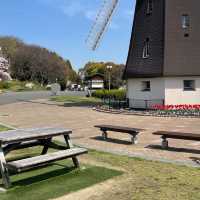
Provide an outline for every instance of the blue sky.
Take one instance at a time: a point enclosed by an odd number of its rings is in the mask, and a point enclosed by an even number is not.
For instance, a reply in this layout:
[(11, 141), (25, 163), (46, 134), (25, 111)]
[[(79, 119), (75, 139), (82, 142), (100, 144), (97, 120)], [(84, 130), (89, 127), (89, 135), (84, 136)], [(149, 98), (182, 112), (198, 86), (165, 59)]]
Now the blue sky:
[(117, 63), (125, 63), (127, 57), (132, 25), (133, 16), (134, 12), (135, 0), (121, 0), (113, 17), (112, 22), (103, 39), (98, 49), (94, 52), (88, 49), (85, 43), (86, 38), (94, 19), (95, 15), (102, 4), (103, 0), (0, 0), (1, 4), (0, 9), (1, 28), (0, 31), (0, 36), (7, 35), (17, 37), (30, 44), (36, 44), (57, 52), (61, 56), (66, 59), (70, 59), (73, 65), (73, 67), (77, 69), (83, 67), (86, 62), (91, 61), (113, 61)]

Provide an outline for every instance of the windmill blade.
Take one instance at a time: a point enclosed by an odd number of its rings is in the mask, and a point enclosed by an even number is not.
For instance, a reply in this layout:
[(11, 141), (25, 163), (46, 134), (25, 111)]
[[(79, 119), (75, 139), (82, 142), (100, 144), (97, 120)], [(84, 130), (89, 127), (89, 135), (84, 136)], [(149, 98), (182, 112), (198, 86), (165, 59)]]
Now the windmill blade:
[(86, 38), (86, 43), (89, 48), (94, 51), (98, 46), (105, 32), (107, 27), (108, 27), (110, 21), (115, 10), (119, 1), (120, 0), (104, 0), (100, 9), (89, 32), (87, 39)]

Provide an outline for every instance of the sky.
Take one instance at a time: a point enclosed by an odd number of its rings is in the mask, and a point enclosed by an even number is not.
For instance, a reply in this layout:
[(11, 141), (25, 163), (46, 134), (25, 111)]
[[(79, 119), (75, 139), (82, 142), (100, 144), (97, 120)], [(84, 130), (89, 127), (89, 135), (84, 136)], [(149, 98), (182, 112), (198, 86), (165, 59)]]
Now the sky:
[(0, 8), (0, 21), (1, 23), (0, 36), (12, 36), (17, 37), (29, 44), (35, 44), (49, 49), (56, 52), (65, 59), (69, 59), (76, 70), (83, 67), (89, 61), (112, 61), (118, 63), (126, 63), (127, 58), (133, 20), (135, 0), (120, 0), (109, 27), (106, 32), (97, 50), (93, 52), (89, 49), (85, 43), (86, 38), (93, 23), (96, 15), (102, 4), (103, 0), (0, 0), (1, 5)]

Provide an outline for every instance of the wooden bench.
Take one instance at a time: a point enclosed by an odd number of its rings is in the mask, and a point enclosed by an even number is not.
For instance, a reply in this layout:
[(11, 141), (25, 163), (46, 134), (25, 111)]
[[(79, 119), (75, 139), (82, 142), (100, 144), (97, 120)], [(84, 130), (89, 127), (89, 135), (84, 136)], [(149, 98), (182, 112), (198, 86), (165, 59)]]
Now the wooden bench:
[(160, 135), (162, 140), (162, 147), (164, 148), (168, 148), (168, 140), (167, 140), (168, 138), (175, 139), (187, 140), (200, 141), (200, 134), (186, 133), (180, 132), (176, 132), (160, 131), (156, 131), (158, 132), (154, 132), (153, 135)]
[(139, 129), (127, 127), (116, 126), (110, 125), (97, 125), (94, 127), (99, 128), (100, 128), (100, 129), (102, 132), (102, 136), (104, 139), (104, 140), (108, 139), (108, 135), (107, 131), (119, 132), (124, 133), (130, 134), (132, 136), (131, 139), (132, 144), (136, 144), (138, 143), (138, 139), (137, 136), (142, 129)]
[[(49, 163), (61, 160), (68, 158), (72, 158), (79, 155), (87, 153), (87, 150), (82, 148), (71, 148), (73, 149), (69, 149), (55, 152), (43, 155), (33, 157), (15, 161), (9, 162), (6, 164), (6, 168), (9, 170), (16, 172), (20, 172), (24, 171), (37, 167), (49, 164)], [(74, 163), (75, 167), (79, 167), (79, 164), (76, 159), (76, 163), (74, 160)]]

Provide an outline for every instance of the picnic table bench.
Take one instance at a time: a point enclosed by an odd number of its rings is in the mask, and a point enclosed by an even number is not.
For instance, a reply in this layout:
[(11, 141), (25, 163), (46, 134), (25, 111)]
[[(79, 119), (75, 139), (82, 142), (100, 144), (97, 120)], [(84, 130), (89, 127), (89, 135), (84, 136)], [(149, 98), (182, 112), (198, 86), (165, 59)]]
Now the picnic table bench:
[(132, 144), (137, 144), (138, 142), (138, 138), (137, 136), (142, 129), (133, 128), (127, 127), (118, 126), (108, 125), (97, 125), (94, 127), (99, 128), (102, 132), (102, 136), (104, 139), (104, 140), (108, 139), (108, 135), (107, 131), (111, 131), (116, 132), (126, 133), (130, 135), (131, 135), (131, 140)]
[(160, 135), (162, 140), (162, 147), (164, 148), (168, 148), (168, 143), (169, 145), (168, 138), (175, 139), (187, 140), (200, 141), (200, 134), (186, 133), (180, 132), (176, 132), (162, 131), (158, 131), (153, 133), (155, 135)]
[[(10, 187), (11, 185), (9, 174), (9, 171), (20, 172), (33, 168), (49, 164), (49, 163), (69, 158), (72, 158), (75, 167), (79, 167), (79, 162), (77, 156), (87, 153), (87, 150), (83, 148), (74, 148), (70, 138), (71, 130), (63, 128), (55, 128), (47, 127), (45, 128), (21, 129), (0, 132), (0, 169), (3, 183), (6, 188)], [(5, 156), (5, 155), (14, 150), (36, 146), (43, 146), (42, 150), (41, 155), (29, 158), (7, 162)], [(58, 136), (63, 136), (65, 140), (66, 145), (59, 145), (53, 142), (52, 138)], [(59, 149), (60, 151), (55, 152), (47, 154), (49, 148)]]

